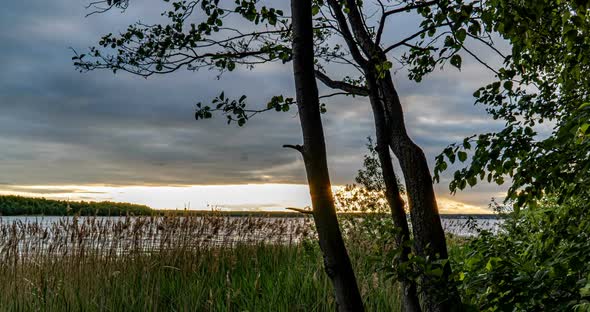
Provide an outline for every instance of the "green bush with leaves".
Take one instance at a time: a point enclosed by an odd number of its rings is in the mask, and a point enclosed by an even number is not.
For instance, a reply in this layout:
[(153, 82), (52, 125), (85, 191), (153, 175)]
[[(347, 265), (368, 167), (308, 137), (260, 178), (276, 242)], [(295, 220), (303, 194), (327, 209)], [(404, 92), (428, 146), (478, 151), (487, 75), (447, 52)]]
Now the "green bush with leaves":
[(500, 232), (496, 234), (484, 231), (460, 248), (455, 249), (452, 259), (457, 281), (464, 303), (474, 311), (590, 311), (590, 212), (582, 200), (571, 200), (559, 205), (553, 200), (544, 200), (540, 208), (523, 210), (518, 213), (506, 214), (505, 222)]

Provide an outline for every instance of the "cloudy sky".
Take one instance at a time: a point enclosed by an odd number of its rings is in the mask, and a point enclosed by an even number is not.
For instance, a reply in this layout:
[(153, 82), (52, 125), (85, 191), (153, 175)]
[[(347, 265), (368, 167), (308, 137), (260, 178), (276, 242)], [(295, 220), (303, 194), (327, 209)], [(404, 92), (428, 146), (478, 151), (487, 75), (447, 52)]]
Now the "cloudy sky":
[[(147, 204), (159, 208), (204, 208), (208, 205), (234, 209), (301, 207), (309, 203), (302, 160), (295, 152), (281, 148), (282, 144), (298, 144), (301, 140), (298, 118), (293, 112), (283, 113), (270, 112), (255, 118), (244, 127), (226, 124), (222, 118), (196, 122), (193, 117), (196, 102), (211, 99), (223, 90), (230, 96), (248, 95), (249, 104), (263, 104), (273, 94), (293, 94), (293, 84), (290, 65), (269, 64), (252, 71), (240, 68), (218, 80), (215, 72), (206, 71), (178, 73), (146, 79), (122, 73), (100, 72), (78, 73), (72, 65), (72, 48), (82, 51), (96, 44), (100, 35), (125, 29), (127, 25), (139, 20), (146, 22), (158, 21), (162, 1), (152, 0), (133, 5), (123, 14), (115, 12), (87, 17), (86, 1), (23, 1), (2, 2), (0, 13), (0, 193), (89, 200), (121, 200)], [(467, 58), (461, 72), (449, 68), (430, 75), (420, 84), (410, 82), (402, 68), (394, 78), (404, 106), (408, 129), (412, 137), (425, 151), (432, 169), (435, 156), (447, 145), (470, 135), (497, 127), (480, 107), (473, 105), (472, 92), (490, 79), (490, 75)], [(372, 117), (367, 99), (342, 97), (326, 100), (328, 113), (324, 115), (330, 170), (334, 185), (350, 184), (361, 164), (367, 136), (373, 135)], [(442, 212), (475, 212), (486, 208), (491, 198), (502, 196), (504, 188), (484, 184), (451, 196), (447, 188), (451, 169), (436, 187)], [(390, 29), (412, 29), (391, 24)], [(400, 23), (413, 24), (410, 16)], [(384, 40), (395, 40), (390, 31)]]

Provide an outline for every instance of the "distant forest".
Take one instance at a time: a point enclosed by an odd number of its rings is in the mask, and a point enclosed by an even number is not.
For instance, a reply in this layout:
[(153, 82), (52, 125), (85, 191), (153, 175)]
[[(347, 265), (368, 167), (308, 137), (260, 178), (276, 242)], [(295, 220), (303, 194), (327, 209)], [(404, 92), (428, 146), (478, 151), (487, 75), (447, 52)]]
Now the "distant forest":
[(72, 215), (95, 216), (103, 216), (150, 215), (154, 214), (154, 210), (147, 206), (128, 203), (106, 202), (86, 202), (53, 200), (42, 198), (33, 198), (9, 195), (7, 196), (0, 196), (0, 216), (33, 215), (60, 216)]

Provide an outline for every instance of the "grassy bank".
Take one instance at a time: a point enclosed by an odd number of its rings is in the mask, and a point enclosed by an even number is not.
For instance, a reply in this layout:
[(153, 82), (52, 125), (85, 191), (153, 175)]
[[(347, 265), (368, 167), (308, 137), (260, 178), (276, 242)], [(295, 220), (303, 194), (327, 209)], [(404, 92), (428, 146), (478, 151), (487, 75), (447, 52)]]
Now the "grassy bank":
[[(241, 218), (240, 223), (228, 223), (227, 218), (207, 217), (205, 224), (202, 218), (153, 218), (122, 220), (107, 222), (86, 219), (83, 223), (73, 225), (62, 224), (46, 230), (35, 225), (0, 225), (0, 311), (258, 311), (334, 311), (335, 307), (330, 284), (323, 271), (321, 254), (316, 244), (309, 237), (302, 240), (281, 240), (277, 238), (270, 242), (261, 242), (257, 239), (237, 240), (236, 232), (248, 236), (262, 235), (257, 230), (272, 228), (273, 232), (266, 234), (276, 237), (299, 230), (290, 223), (261, 224), (259, 219)], [(351, 242), (350, 250), (368, 311), (396, 311), (398, 307), (398, 292), (396, 286), (385, 278), (366, 256), (365, 247)], [(221, 231), (229, 227), (235, 231)]]
[[(334, 311), (335, 307), (328, 280), (322, 270), (320, 256), (317, 250), (300, 244), (291, 246), (245, 245), (230, 249), (220, 248), (203, 249), (193, 252), (176, 250), (148, 255), (129, 255), (112, 259), (93, 256), (71, 258), (67, 257), (17, 264), (16, 268), (12, 265), (2, 265), (0, 272), (0, 309), (8, 311), (64, 311), (68, 310), (85, 311), (315, 311)], [(376, 276), (375, 279), (361, 279), (369, 310), (390, 311), (397, 303), (396, 289)], [(372, 272), (363, 272), (362, 276), (373, 276)]]

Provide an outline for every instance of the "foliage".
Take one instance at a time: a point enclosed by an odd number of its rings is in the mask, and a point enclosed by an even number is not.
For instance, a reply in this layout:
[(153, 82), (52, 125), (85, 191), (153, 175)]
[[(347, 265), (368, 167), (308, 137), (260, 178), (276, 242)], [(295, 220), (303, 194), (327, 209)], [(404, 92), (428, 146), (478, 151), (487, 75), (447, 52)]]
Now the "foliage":
[(489, 67), (496, 75), (496, 81), (475, 91), (476, 102), (485, 105), (488, 112), (493, 118), (504, 121), (504, 129), (466, 138), (462, 143), (450, 145), (438, 158), (435, 171), (436, 175), (447, 168), (447, 161), (454, 162), (457, 155), (464, 162), (469, 151), (473, 160), (464, 168), (455, 172), (454, 179), (449, 186), (453, 192), (475, 184), (480, 180), (501, 184), (509, 177), (511, 182), (507, 198), (514, 201), (515, 208), (534, 203), (549, 193), (560, 201), (581, 193), (587, 194), (590, 174), (590, 143), (588, 130), (590, 123), (590, 39), (590, 7), (588, 1), (531, 1), (495, 0), (484, 2), (478, 9), (482, 27), (472, 36), (480, 36), (491, 33), (497, 34), (510, 43), (510, 55), (504, 55), (495, 48), (492, 41), (486, 42), (503, 61), (503, 67), (496, 69)]
[(565, 310), (590, 311), (590, 233), (590, 214), (584, 201), (570, 200), (560, 206), (553, 200), (544, 200), (538, 209), (527, 209), (507, 215), (501, 231), (496, 235), (482, 230), (479, 235), (460, 248), (452, 255), (455, 277), (464, 302), (475, 311), (561, 311)]
[[(291, 17), (278, 8), (281, 4), (271, 8), (264, 1), (249, 0), (230, 2), (221, 2), (217, 0), (177, 1), (163, 0), (170, 3), (170, 7), (160, 15), (168, 19), (165, 23), (148, 24), (140, 22), (131, 25), (120, 34), (110, 33), (101, 37), (97, 45), (85, 53), (74, 52), (73, 61), (77, 69), (83, 72), (106, 68), (114, 72), (123, 71), (144, 77), (175, 72), (181, 70), (197, 71), (201, 69), (216, 70), (221, 75), (241, 68), (252, 69), (257, 65), (271, 62), (286, 63), (292, 60), (291, 42), (292, 34)], [(461, 57), (458, 52), (462, 49), (465, 38), (480, 31), (482, 23), (478, 14), (478, 1), (472, 1), (466, 4), (460, 1), (439, 0), (429, 1), (378, 1), (374, 3), (363, 1), (322, 1), (313, 1), (314, 52), (317, 78), (329, 87), (340, 91), (320, 97), (329, 97), (337, 95), (368, 96), (364, 73), (367, 65), (371, 63), (381, 80), (393, 67), (393, 63), (387, 59), (379, 61), (374, 48), (367, 48), (367, 39), (385, 55), (400, 50), (404, 55), (403, 59), (392, 58), (410, 69), (410, 78), (418, 81), (439, 64), (449, 63), (457, 68), (461, 68)], [(293, 103), (292, 98), (281, 95), (273, 96), (264, 107), (256, 108), (248, 107), (245, 94), (238, 99), (230, 99), (223, 92), (209, 104), (198, 102), (195, 114), (196, 119), (213, 118), (215, 111), (225, 116), (228, 123), (235, 122), (241, 127), (253, 116), (266, 111), (288, 111)], [(393, 43), (382, 42), (386, 22), (393, 16), (402, 15), (416, 11), (422, 18), (420, 26), (414, 34)], [(129, 0), (110, 2), (108, 7), (93, 6), (93, 13), (104, 13), (115, 7), (127, 8)], [(337, 64), (345, 72), (342, 78), (334, 79), (327, 75), (332, 64)], [(352, 19), (355, 11), (362, 15), (362, 23), (358, 24)], [(368, 38), (359, 39), (355, 27), (360, 27)], [(439, 29), (443, 34), (434, 36)], [(327, 108), (322, 104), (322, 113)]]
[(82, 215), (111, 216), (134, 215), (152, 215), (154, 212), (149, 206), (126, 203), (106, 202), (64, 201), (41, 198), (33, 198), (17, 196), (0, 196), (0, 216), (31, 215), (61, 216), (70, 215)]
[[(256, 1), (237, 1), (233, 4), (216, 0), (182, 1), (163, 0), (170, 3), (170, 7), (160, 15), (168, 19), (166, 23), (149, 25), (139, 22), (129, 26), (126, 31), (117, 35), (110, 33), (101, 37), (97, 46), (82, 54), (76, 52), (72, 59), (76, 68), (83, 72), (99, 69), (108, 69), (114, 72), (123, 71), (145, 77), (157, 74), (167, 74), (183, 69), (194, 71), (202, 69), (219, 71), (219, 76), (240, 67), (251, 69), (260, 64), (272, 62), (285, 63), (291, 61), (291, 25), (290, 17), (286, 17), (281, 9), (266, 6)], [(253, 116), (259, 113), (272, 110), (279, 111), (287, 111), (294, 102), (292, 98), (276, 95), (269, 100), (265, 109), (252, 109), (247, 107), (247, 96), (243, 95), (238, 99), (232, 99), (222, 91), (209, 105), (197, 102), (195, 116), (196, 120), (212, 118), (217, 111), (227, 118), (228, 123), (236, 122), (241, 127)], [(114, 6), (121, 6), (117, 3), (105, 8), (95, 7), (95, 12), (104, 13)], [(244, 29), (244, 24), (248, 24), (248, 29)], [(128, 5), (128, 1), (124, 1), (124, 6)]]
[[(340, 218), (348, 249), (358, 257), (363, 257), (364, 266), (381, 274), (389, 281), (395, 284), (402, 282), (411, 282), (416, 284), (418, 293), (423, 294), (427, 293), (443, 300), (452, 290), (452, 283), (448, 283), (442, 277), (449, 261), (450, 260), (427, 256), (422, 256), (412, 252), (408, 256), (408, 260), (402, 257), (403, 248), (412, 248), (415, 243), (411, 239), (404, 242), (403, 246), (397, 246), (397, 234), (399, 229), (394, 226), (391, 217), (381, 214), (370, 213), (359, 216), (348, 215), (344, 218)], [(420, 283), (424, 279), (428, 279), (429, 283)]]
[(442, 0), (433, 2), (435, 6), (426, 6), (418, 8), (417, 12), (421, 17), (419, 35), (415, 44), (410, 45), (410, 49), (402, 57), (403, 64), (408, 65), (408, 75), (410, 79), (419, 82), (428, 74), (435, 70), (437, 66), (444, 67), (447, 63), (460, 70), (462, 65), (462, 52), (466, 52), (476, 58), (478, 57), (465, 46), (469, 40), (474, 40), (488, 44), (489, 32), (483, 28), (482, 1), (456, 1)]

